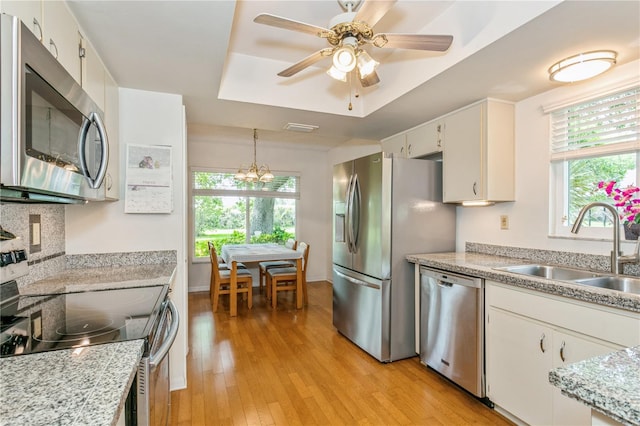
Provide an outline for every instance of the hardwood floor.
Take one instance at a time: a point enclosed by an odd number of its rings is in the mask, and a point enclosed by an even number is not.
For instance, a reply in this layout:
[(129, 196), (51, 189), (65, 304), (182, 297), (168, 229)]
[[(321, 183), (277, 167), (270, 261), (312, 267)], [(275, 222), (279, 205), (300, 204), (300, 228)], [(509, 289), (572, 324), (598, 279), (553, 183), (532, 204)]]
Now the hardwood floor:
[(470, 395), (419, 363), (418, 357), (385, 364), (380, 363), (338, 333), (332, 326), (332, 290), (329, 282), (309, 283), (309, 304), (302, 310), (296, 310), (293, 292), (279, 293), (277, 310), (273, 311), (268, 307), (265, 297), (255, 289), (253, 309), (248, 310), (245, 304), (238, 307), (238, 317), (230, 318), (228, 314), (228, 297), (223, 297), (217, 313), (213, 314), (208, 293), (189, 293), (189, 322), (188, 389), (172, 392), (171, 425), (273, 424), (280, 425), (333, 425), (346, 424), (382, 425), (405, 424), (436, 425), (465, 425), (469, 424), (506, 425), (511, 423)]

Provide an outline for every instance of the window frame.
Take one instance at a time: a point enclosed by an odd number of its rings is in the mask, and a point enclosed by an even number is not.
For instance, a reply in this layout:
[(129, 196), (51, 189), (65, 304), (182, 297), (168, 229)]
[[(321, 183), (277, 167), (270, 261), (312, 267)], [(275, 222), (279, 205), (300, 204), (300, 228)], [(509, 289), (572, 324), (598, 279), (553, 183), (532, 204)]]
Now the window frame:
[[(579, 239), (612, 240), (612, 231), (611, 227), (600, 228), (583, 226), (579, 234), (571, 234), (569, 223), (569, 202), (568, 198), (569, 178), (569, 161), (591, 158), (600, 158), (620, 154), (634, 153), (636, 166), (636, 185), (640, 184), (640, 137), (637, 130), (635, 140), (595, 146), (588, 146), (576, 149), (569, 148), (553, 153), (553, 138), (554, 112), (594, 102), (600, 99), (614, 96), (625, 91), (640, 90), (640, 80), (635, 79), (617, 87), (613, 87), (603, 92), (596, 93), (549, 107), (543, 107), (544, 113), (548, 114), (549, 123), (550, 179), (549, 235), (555, 237), (563, 237)], [(640, 93), (636, 93), (636, 123), (640, 124)]]
[[(250, 198), (265, 198), (266, 193), (272, 198), (291, 199), (295, 200), (295, 234), (299, 235), (301, 186), (301, 172), (273, 171), (274, 176), (293, 176), (297, 178), (297, 192), (290, 192), (264, 191), (252, 189), (238, 190), (212, 189), (195, 189), (195, 172), (234, 174), (237, 170), (217, 167), (191, 167), (189, 172), (190, 208), (190, 213), (189, 217), (191, 232), (191, 242), (189, 251), (192, 263), (209, 263), (210, 259), (205, 256), (200, 257), (196, 256), (195, 247), (196, 236), (195, 203), (194, 201), (196, 196), (211, 196), (218, 197), (225, 196), (243, 198), (248, 203)], [(245, 216), (245, 229), (248, 229), (250, 225), (250, 219), (249, 208)]]

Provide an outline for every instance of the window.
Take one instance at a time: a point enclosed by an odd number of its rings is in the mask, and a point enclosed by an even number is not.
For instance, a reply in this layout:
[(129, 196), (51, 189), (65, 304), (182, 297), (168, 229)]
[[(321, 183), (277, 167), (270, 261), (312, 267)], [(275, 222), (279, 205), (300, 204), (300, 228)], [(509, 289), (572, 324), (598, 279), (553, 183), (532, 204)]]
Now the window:
[(224, 243), (256, 243), (275, 242), (283, 245), (290, 238), (295, 238), (296, 222), (296, 202), (299, 198), (299, 177), (276, 175), (272, 182), (247, 184), (236, 181), (233, 173), (201, 170), (192, 170), (192, 190), (194, 238), (194, 259), (208, 257), (207, 241), (212, 241), (219, 253)]
[[(611, 202), (604, 191), (596, 189), (598, 182), (615, 180), (622, 189), (628, 185), (637, 185), (640, 181), (639, 153), (640, 141), (640, 86), (631, 88), (552, 111), (551, 116), (551, 168), (553, 189), (552, 232), (558, 235), (569, 235), (569, 231), (582, 207), (588, 203), (598, 201)], [(609, 213), (604, 209), (593, 209), (589, 211), (583, 222), (581, 233), (588, 237), (610, 238), (612, 222)]]

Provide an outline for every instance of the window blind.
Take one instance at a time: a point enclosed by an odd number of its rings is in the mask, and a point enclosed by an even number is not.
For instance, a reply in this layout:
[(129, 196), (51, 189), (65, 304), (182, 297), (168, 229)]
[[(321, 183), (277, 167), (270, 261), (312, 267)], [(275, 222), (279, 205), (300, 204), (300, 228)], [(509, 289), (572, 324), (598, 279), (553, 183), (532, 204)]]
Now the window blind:
[(564, 160), (568, 158), (579, 158), (612, 153), (633, 151), (640, 148), (640, 86), (631, 88), (554, 111), (551, 115), (551, 160)]

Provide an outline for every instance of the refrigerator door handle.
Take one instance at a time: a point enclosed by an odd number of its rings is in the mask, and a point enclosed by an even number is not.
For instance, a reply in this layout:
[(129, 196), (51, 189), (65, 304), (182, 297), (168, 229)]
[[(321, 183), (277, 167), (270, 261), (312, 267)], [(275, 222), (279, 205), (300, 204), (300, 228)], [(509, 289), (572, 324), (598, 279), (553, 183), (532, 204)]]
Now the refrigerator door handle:
[(346, 280), (352, 283), (357, 285), (364, 286), (380, 290), (381, 286), (363, 281), (349, 276), (342, 273), (334, 269), (334, 271), (337, 275)]
[(353, 175), (350, 175), (346, 193), (346, 201), (345, 199), (346, 209), (345, 223), (346, 231), (346, 238), (347, 246), (349, 253), (353, 253), (352, 251), (351, 238), (351, 223), (350, 219), (351, 213), (351, 196), (353, 179)]
[(360, 226), (360, 215), (361, 197), (361, 193), (359, 181), (357, 173), (354, 176), (352, 187), (351, 215), (350, 220), (351, 242), (352, 248), (352, 252), (356, 254), (358, 247), (359, 234)]

